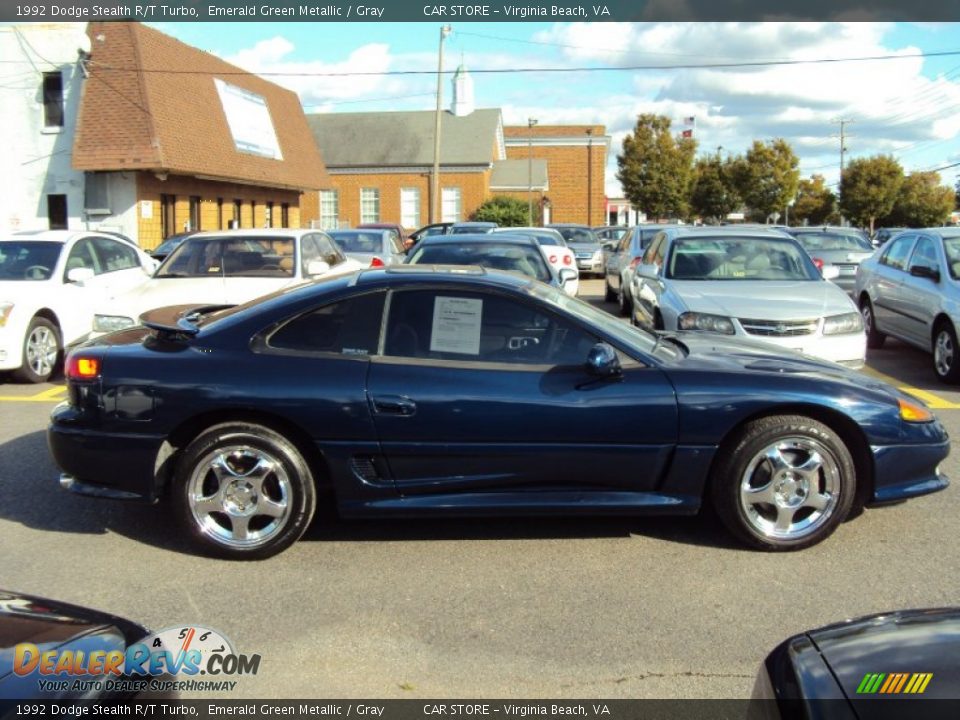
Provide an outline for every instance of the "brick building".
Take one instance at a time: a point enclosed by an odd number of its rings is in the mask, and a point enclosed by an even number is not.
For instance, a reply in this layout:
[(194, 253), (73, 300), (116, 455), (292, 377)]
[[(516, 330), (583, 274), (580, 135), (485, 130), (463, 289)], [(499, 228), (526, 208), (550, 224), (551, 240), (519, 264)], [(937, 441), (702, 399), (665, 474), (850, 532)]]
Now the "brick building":
[(296, 94), (137, 22), (89, 23), (90, 52), (73, 147), (73, 168), (85, 171), (84, 213), (89, 227), (114, 227), (137, 239), (142, 247), (153, 248), (168, 236), (187, 230), (263, 227), (301, 227), (300, 193), (329, 185), (321, 157)]
[(605, 171), (611, 139), (605, 132), (604, 125), (534, 125), (534, 126), (504, 126), (504, 140), (507, 158), (520, 160), (532, 157), (546, 161), (550, 189), (547, 195), (549, 202), (549, 217), (552, 222), (582, 223), (595, 226), (607, 224), (605, 188)]

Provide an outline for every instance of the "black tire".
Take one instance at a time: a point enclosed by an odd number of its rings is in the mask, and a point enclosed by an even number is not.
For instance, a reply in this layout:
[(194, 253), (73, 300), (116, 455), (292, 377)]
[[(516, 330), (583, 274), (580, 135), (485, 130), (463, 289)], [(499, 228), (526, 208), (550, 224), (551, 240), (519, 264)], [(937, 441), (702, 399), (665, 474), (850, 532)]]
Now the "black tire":
[(876, 329), (875, 320), (872, 304), (868, 297), (864, 296), (861, 300), (860, 305), (860, 309), (863, 319), (867, 342), (868, 349), (880, 349), (884, 344), (886, 338), (885, 334)]
[(829, 536), (850, 512), (856, 493), (856, 469), (850, 452), (840, 437), (826, 425), (807, 416), (783, 415), (763, 418), (748, 422), (726, 441), (719, 451), (711, 480), (712, 501), (718, 516), (731, 533), (744, 543), (755, 548), (771, 551), (797, 550), (817, 544)]
[(264, 559), (280, 553), (299, 539), (308, 527), (316, 509), (316, 491), (313, 476), (307, 462), (293, 443), (269, 428), (252, 423), (234, 422), (211, 427), (192, 442), (178, 461), (173, 496), (181, 521), (205, 551), (212, 555), (233, 559)]
[(23, 342), (21, 358), (22, 365), (14, 373), (14, 377), (21, 381), (31, 383), (39, 383), (46, 382), (54, 373), (60, 360), (61, 343), (59, 330), (54, 323), (47, 319), (39, 316), (33, 318), (26, 331)]
[(617, 298), (617, 294), (610, 286), (605, 275), (605, 293), (604, 298), (605, 302), (614, 302)]
[(940, 381), (949, 384), (955, 384), (960, 383), (960, 347), (957, 342), (957, 336), (951, 321), (941, 320), (935, 328), (932, 342), (933, 368), (935, 373)]
[(665, 330), (665, 325), (661, 314), (659, 310), (656, 310), (654, 314), (654, 330), (660, 331)]
[(627, 317), (632, 311), (631, 303), (621, 283), (621, 287), (617, 295), (618, 311), (619, 317)]

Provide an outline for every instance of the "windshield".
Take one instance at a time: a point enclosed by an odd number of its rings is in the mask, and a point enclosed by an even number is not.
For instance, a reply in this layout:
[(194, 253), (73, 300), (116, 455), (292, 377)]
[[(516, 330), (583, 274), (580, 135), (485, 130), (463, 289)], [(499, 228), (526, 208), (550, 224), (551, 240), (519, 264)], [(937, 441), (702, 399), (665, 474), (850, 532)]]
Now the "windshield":
[(340, 247), (345, 253), (380, 253), (384, 252), (383, 243), (383, 238), (381, 233), (351, 231), (329, 231), (328, 234)]
[(537, 249), (531, 246), (482, 242), (459, 245), (447, 243), (428, 244), (419, 248), (409, 260), (409, 264), (432, 264), (477, 265), (489, 268), (516, 272), (549, 283), (552, 277), (544, 259)]
[(598, 244), (599, 241), (595, 233), (591, 229), (572, 227), (557, 227), (555, 228), (568, 243), (593, 244)]
[(6, 241), (0, 243), (0, 280), (9, 281), (44, 281), (51, 277), (63, 247), (63, 243), (55, 242), (31, 241)]
[(448, 230), (448, 234), (463, 234), (486, 233), (493, 229), (496, 226), (490, 225), (470, 225), (468, 226), (453, 226)]
[(665, 277), (680, 280), (730, 281), (735, 280), (770, 281), (785, 280), (820, 280), (821, 276), (805, 252), (792, 241), (762, 238), (726, 237), (682, 238), (673, 243)]
[(858, 236), (847, 234), (819, 232), (815, 233), (798, 233), (794, 235), (807, 251), (826, 250), (872, 251), (873, 247), (869, 242)]
[(623, 344), (645, 353), (653, 353), (673, 360), (681, 355), (680, 349), (674, 344), (660, 342), (657, 335), (641, 328), (632, 326), (578, 298), (570, 296), (561, 290), (543, 285), (530, 284), (528, 290), (531, 294), (555, 306), (559, 307), (591, 326), (596, 327)]
[(266, 237), (208, 237), (187, 239), (169, 255), (156, 274), (156, 278), (185, 277), (294, 277), (294, 261), (295, 243), (292, 237)]

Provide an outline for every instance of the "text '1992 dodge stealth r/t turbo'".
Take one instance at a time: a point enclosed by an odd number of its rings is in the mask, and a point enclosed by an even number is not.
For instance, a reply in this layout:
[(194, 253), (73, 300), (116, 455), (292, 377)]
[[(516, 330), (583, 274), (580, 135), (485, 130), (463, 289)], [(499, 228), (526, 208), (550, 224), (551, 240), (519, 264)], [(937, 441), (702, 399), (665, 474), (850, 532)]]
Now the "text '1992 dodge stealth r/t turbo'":
[(142, 325), (110, 334), (74, 349), (67, 362), (69, 401), (54, 409), (48, 439), (66, 488), (99, 497), (153, 501), (168, 495), (185, 524), (206, 551), (233, 558), (264, 558), (282, 551), (300, 537), (312, 519), (320, 489), (331, 490), (340, 514), (346, 517), (537, 514), (693, 514), (710, 502), (731, 532), (747, 545), (770, 550), (800, 549), (825, 539), (847, 515), (863, 506), (894, 502), (943, 489), (949, 482), (938, 470), (950, 447), (942, 425), (923, 404), (896, 389), (843, 367), (776, 348), (699, 333), (657, 335), (628, 325), (559, 290), (523, 276), (473, 266), (393, 266), (305, 284), (229, 309), (166, 308), (145, 314)]

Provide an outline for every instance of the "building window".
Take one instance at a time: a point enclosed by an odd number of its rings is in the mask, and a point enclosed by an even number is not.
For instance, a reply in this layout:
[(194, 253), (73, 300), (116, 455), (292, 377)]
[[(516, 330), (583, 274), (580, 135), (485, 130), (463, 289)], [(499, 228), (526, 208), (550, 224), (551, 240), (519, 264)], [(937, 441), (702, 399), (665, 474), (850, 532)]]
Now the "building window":
[(47, 195), (48, 215), (49, 229), (54, 230), (68, 229), (67, 200), (66, 194), (51, 194)]
[(284, 202), (281, 206), (281, 228), (289, 228), (289, 204)]
[(63, 127), (64, 121), (63, 83), (61, 72), (47, 72), (43, 74), (43, 87), (44, 121), (46, 127)]
[(337, 190), (320, 190), (320, 227), (323, 229), (337, 229), (339, 225), (339, 199)]
[(267, 201), (266, 205), (265, 226), (266, 227), (270, 228), (274, 227), (274, 212), (273, 214), (274, 205), (273, 201)]
[(199, 231), (201, 228), (200, 220), (201, 214), (201, 198), (198, 196), (191, 196), (189, 203), (189, 228), (186, 230), (193, 231)]
[(230, 229), (239, 229), (241, 226), (241, 215), (242, 201), (239, 199), (234, 199), (233, 204), (233, 217), (230, 224)]
[(162, 237), (165, 239), (179, 232), (176, 227), (175, 214), (176, 196), (169, 194), (161, 194), (161, 227)]
[(400, 197), (401, 203), (401, 225), (407, 228), (414, 229), (420, 227), (420, 190), (417, 188), (402, 188)]
[(256, 201), (251, 198), (250, 205), (251, 223), (250, 228), (257, 228), (256, 211)]
[(461, 192), (460, 188), (443, 188), (441, 204), (442, 214), (441, 221), (446, 222), (460, 222), (462, 205), (461, 200)]
[(224, 203), (223, 198), (217, 197), (217, 229), (224, 229), (223, 210)]
[(360, 223), (374, 223), (380, 221), (380, 194), (378, 188), (361, 188), (360, 211)]

